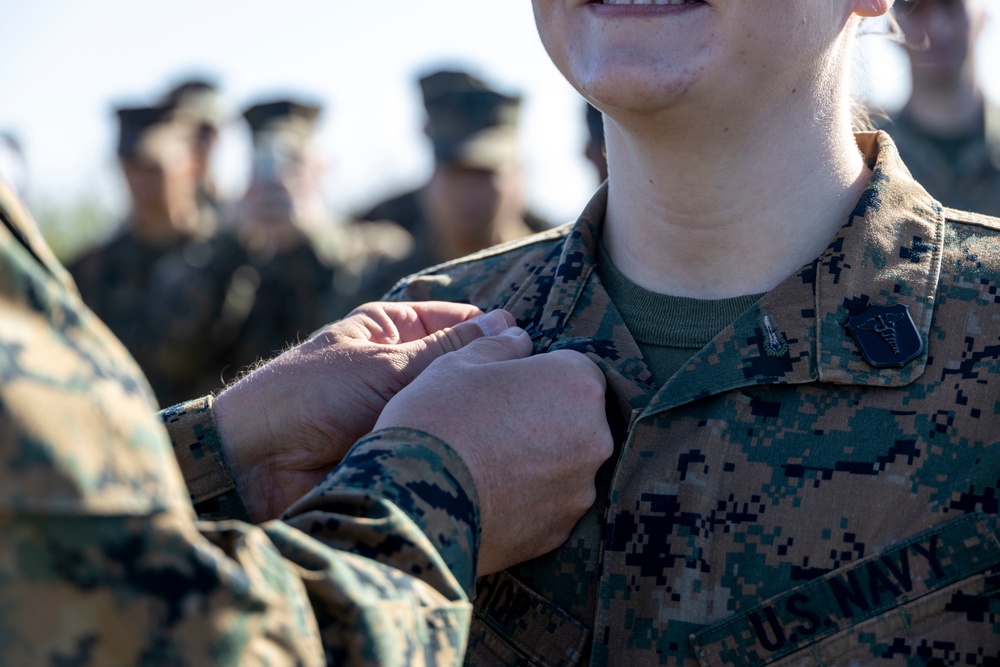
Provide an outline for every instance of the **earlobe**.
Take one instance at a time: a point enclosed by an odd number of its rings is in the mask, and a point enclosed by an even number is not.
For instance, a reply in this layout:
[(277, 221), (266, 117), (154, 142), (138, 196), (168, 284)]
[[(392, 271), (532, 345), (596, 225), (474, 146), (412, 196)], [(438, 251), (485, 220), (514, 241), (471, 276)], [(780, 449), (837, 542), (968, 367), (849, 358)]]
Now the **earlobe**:
[(888, 13), (893, 6), (894, 0), (850, 0), (853, 7), (853, 13), (864, 18), (869, 18), (882, 16)]

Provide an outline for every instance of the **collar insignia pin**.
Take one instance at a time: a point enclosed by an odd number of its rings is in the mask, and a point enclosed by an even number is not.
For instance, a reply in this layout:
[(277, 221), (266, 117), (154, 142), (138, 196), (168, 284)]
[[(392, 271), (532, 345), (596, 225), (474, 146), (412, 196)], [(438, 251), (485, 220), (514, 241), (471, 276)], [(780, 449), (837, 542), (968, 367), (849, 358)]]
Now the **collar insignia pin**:
[(902, 367), (920, 355), (924, 349), (924, 344), (919, 332), (910, 315), (908, 305), (897, 304), (892, 306), (871, 305), (861, 314), (850, 319), (845, 325), (853, 337), (866, 361), (875, 368)]

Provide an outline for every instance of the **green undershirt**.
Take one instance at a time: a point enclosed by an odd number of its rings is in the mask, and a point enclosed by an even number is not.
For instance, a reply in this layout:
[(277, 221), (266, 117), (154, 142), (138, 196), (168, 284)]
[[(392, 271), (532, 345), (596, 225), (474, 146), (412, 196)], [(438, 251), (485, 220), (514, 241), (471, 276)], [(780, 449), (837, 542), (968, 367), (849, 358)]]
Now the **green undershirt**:
[(633, 283), (615, 267), (603, 245), (599, 244), (597, 271), (601, 281), (636, 342), (658, 385), (662, 385), (668, 379), (699, 350), (761, 298), (763, 294), (748, 295), (716, 300), (706, 300), (655, 293)]

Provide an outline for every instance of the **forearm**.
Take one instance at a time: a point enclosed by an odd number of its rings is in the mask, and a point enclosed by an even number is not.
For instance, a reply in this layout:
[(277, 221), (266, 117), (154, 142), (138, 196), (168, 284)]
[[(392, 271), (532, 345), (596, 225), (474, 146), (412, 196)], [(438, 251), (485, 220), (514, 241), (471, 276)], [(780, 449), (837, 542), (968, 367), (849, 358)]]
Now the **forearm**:
[[(358, 442), (344, 461), (311, 493), (286, 513), (286, 519), (322, 507), (336, 488), (391, 502), (403, 511), (430, 539), (435, 550), (442, 555), (465, 589), (470, 590), (475, 570), (475, 557), (478, 552), (478, 501), (473, 480), (461, 458), (445, 443), (426, 433), (409, 429), (388, 429), (367, 436)], [(200, 518), (218, 520), (229, 519), (250, 520), (238, 491), (236, 480), (226, 458), (214, 419), (212, 397), (208, 396), (165, 409), (158, 414), (167, 429), (187, 487)]]
[[(447, 444), (423, 432), (393, 428), (372, 434), (359, 441), (342, 463), (321, 484), (287, 511), (282, 521), (271, 521), (262, 526), (281, 553), (317, 576), (304, 578), (327, 646), (341, 646), (344, 613), (366, 628), (385, 622), (387, 602), (392, 601), (395, 630), (383, 638), (397, 644), (401, 633), (445, 633), (435, 644), (442, 646), (462, 647), (471, 617), (467, 600), (474, 583), (479, 540), (478, 501), (473, 480), (461, 458)], [(202, 518), (244, 518), (246, 513), (216, 430), (210, 396), (166, 409), (159, 414), (168, 431), (191, 496)], [(399, 615), (397, 602), (416, 612), (408, 618)]]
[[(0, 389), (0, 532), (0, 605), (4, 610), (0, 664), (50, 664), (66, 662), (128, 666), (153, 661), (181, 664), (370, 665), (377, 659), (388, 664), (441, 664), (460, 664), (471, 611), (465, 592), (442, 570), (431, 574), (398, 569), (381, 558), (335, 546), (352, 540), (327, 539), (328, 545), (280, 521), (261, 528), (237, 521), (197, 522), (188, 497), (203, 501), (231, 485), (225, 478), (225, 462), (203, 456), (219, 449), (210, 427), (194, 428), (195, 418), (211, 418), (196, 408), (162, 413), (174, 432), (174, 456), (169, 452), (164, 431), (151, 414), (148, 387), (124, 349), (40, 260), (46, 253), (25, 247), (19, 226), (8, 220), (0, 190), (0, 343), (10, 363)], [(389, 500), (356, 501), (350, 487), (336, 508), (316, 507), (317, 528), (334, 534), (339, 521), (351, 535), (363, 535), (366, 522), (378, 536), (358, 543), (389, 543), (395, 533), (436, 565), (441, 558), (414, 522)], [(179, 448), (208, 467), (207, 477), (189, 476), (186, 489), (175, 461)], [(465, 572), (475, 560), (474, 548), (456, 568)], [(178, 436), (189, 416), (188, 438)], [(427, 530), (446, 530), (427, 523)]]
[(402, 429), (375, 432), (358, 443), (342, 464), (308, 495), (291, 507), (282, 520), (265, 523), (262, 527), (284, 556), (310, 571), (303, 579), (318, 620), (324, 646), (337, 664), (353, 655), (380, 655), (391, 664), (462, 664), (472, 612), (469, 598), (474, 584), (478, 546), (478, 508), (471, 479), (461, 459), (444, 443), (424, 433)]
[[(135, 664), (145, 652), (154, 650), (194, 664), (221, 659), (271, 664), (420, 665), (461, 665), (472, 613), (468, 597), (475, 560), (476, 498), (465, 491), (467, 472), (447, 446), (419, 433), (403, 441), (402, 432), (368, 437), (322, 485), (292, 508), (285, 521), (272, 521), (258, 527), (235, 521), (193, 523), (189, 512), (168, 510), (110, 515), (63, 515), (19, 513), (4, 523), (5, 543), (34, 554), (31, 569), (10, 573), (17, 586), (0, 587), (5, 600), (18, 611), (15, 624), (24, 641), (0, 651), (0, 660), (45, 661), (57, 653), (52, 637), (73, 641), (83, 636), (95, 638), (89, 651), (104, 664)], [(74, 628), (49, 624), (48, 639), (31, 640), (43, 609), (73, 610)], [(184, 419), (174, 410), (175, 427)]]
[[(456, 584), (468, 594), (474, 585), (479, 542), (479, 505), (474, 481), (462, 458), (440, 439), (421, 431), (401, 428), (379, 430), (361, 439), (344, 460), (326, 479), (285, 513), (283, 520), (335, 548), (351, 550), (407, 572), (420, 572), (421, 577), (443, 592), (451, 591)], [(357, 522), (339, 520), (334, 524), (320, 525), (326, 514), (345, 511), (350, 516), (360, 513), (365, 520)], [(405, 534), (396, 529), (394, 517), (397, 512), (411, 523)]]

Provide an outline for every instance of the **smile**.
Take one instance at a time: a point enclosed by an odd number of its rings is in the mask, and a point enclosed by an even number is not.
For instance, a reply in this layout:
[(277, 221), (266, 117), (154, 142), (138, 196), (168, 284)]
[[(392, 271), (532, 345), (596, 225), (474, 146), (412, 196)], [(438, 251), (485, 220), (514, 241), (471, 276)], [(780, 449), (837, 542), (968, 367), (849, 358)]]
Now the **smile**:
[(683, 5), (700, 4), (703, 0), (601, 0), (600, 4), (607, 5)]

